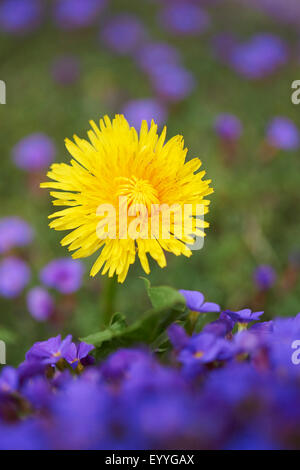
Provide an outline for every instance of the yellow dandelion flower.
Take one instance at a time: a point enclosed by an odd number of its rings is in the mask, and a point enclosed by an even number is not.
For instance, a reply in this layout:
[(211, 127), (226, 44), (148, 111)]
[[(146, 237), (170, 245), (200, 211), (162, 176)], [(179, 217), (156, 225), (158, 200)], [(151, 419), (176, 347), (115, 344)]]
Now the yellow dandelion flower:
[[(52, 165), (47, 175), (52, 181), (40, 185), (44, 188), (52, 188), (53, 205), (68, 207), (52, 214), (50, 227), (59, 230), (72, 230), (60, 243), (64, 246), (69, 245), (73, 258), (87, 257), (101, 249), (99, 256), (91, 269), (91, 276), (95, 276), (100, 270), (111, 277), (116, 273), (119, 282), (124, 282), (130, 265), (134, 263), (137, 254), (145, 272), (149, 274), (148, 254), (162, 267), (166, 266), (165, 251), (189, 257), (192, 253), (191, 246), (196, 239), (184, 230), (187, 220), (192, 224), (188, 227), (196, 234), (203, 236), (208, 223), (196, 214), (197, 207), (202, 207), (202, 215), (207, 214), (209, 202), (205, 197), (214, 191), (210, 186), (210, 180), (203, 180), (205, 172), (196, 172), (202, 164), (198, 157), (186, 162), (186, 151), (182, 136), (175, 136), (166, 142), (166, 128), (158, 135), (156, 126), (152, 120), (150, 130), (143, 120), (139, 134), (128, 123), (123, 115), (116, 115), (112, 121), (106, 116), (100, 120), (100, 128), (91, 120), (92, 129), (88, 131), (89, 142), (74, 135), (74, 143), (66, 138), (65, 145), (72, 157), (70, 164), (60, 163)], [(188, 216), (179, 212), (189, 206)], [(166, 213), (170, 215), (167, 225)]]

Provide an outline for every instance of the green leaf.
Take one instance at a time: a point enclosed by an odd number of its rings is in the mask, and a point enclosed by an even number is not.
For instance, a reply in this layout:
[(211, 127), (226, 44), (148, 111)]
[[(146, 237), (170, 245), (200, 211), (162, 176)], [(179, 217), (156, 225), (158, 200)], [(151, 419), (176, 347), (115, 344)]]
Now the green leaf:
[(127, 324), (126, 323), (126, 319), (124, 315), (120, 313), (115, 313), (112, 318), (110, 326), (102, 331), (90, 335), (80, 340), (89, 344), (93, 344), (96, 348), (97, 347), (101, 346), (103, 342), (108, 341), (126, 329)]
[(12, 331), (8, 330), (5, 328), (0, 328), (0, 340), (4, 341), (5, 343), (12, 344), (16, 342), (16, 335)]
[(152, 288), (148, 280), (146, 286), (148, 294), (154, 307), (145, 313), (135, 322), (132, 325), (126, 326), (125, 317), (120, 314), (114, 315), (110, 327), (97, 333), (82, 339), (84, 341), (95, 346), (96, 350), (95, 354), (100, 359), (120, 347), (127, 347), (143, 343), (151, 345), (160, 343), (159, 339), (162, 337), (165, 331), (170, 324), (182, 318), (185, 310), (185, 300), (177, 291), (168, 287), (160, 287)]
[(185, 305), (185, 300), (183, 296), (176, 290), (168, 286), (151, 287), (150, 281), (148, 279), (141, 277), (145, 284), (146, 290), (153, 307), (153, 308), (158, 309), (167, 307), (175, 304), (176, 303)]

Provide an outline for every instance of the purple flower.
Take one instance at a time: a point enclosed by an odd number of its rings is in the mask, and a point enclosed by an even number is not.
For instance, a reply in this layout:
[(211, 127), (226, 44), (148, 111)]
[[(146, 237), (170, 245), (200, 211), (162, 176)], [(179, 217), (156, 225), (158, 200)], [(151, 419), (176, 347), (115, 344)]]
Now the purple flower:
[(57, 290), (63, 294), (69, 294), (77, 291), (81, 286), (83, 273), (84, 271), (82, 263), (80, 261), (67, 258), (59, 258), (52, 261), (43, 268), (40, 274), (40, 278), (42, 283), (49, 287), (53, 288)]
[(224, 337), (225, 336), (231, 332), (234, 326), (235, 322), (227, 315), (223, 312), (220, 315), (219, 319), (213, 322), (208, 323), (204, 326), (202, 331), (206, 333), (210, 333), (215, 335), (216, 336), (220, 336)]
[(24, 170), (31, 171), (40, 170), (49, 166), (50, 163), (54, 160), (56, 153), (56, 149), (53, 142), (49, 137), (42, 133), (34, 133), (22, 139), (13, 149), (12, 154), (14, 162), (17, 166)]
[(229, 310), (224, 311), (224, 313), (228, 315), (230, 318), (236, 322), (241, 323), (249, 323), (254, 321), (258, 321), (260, 316), (264, 313), (263, 311), (257, 312), (253, 312), (249, 309), (242, 309), (242, 310), (234, 312), (233, 312)]
[(287, 150), (295, 150), (299, 148), (300, 144), (300, 136), (299, 131), (295, 124), (289, 119), (284, 117), (275, 117), (269, 124), (267, 130), (267, 140), (270, 145), (278, 149)]
[(259, 289), (264, 290), (271, 288), (274, 284), (277, 278), (276, 273), (272, 267), (268, 265), (260, 265), (255, 269), (254, 274), (254, 281)]
[(189, 337), (183, 327), (175, 323), (174, 323), (167, 329), (169, 339), (173, 346), (176, 351), (179, 351), (185, 347), (189, 340)]
[(130, 349), (120, 348), (109, 356), (101, 367), (102, 374), (106, 380), (119, 380), (123, 379), (129, 375), (132, 367), (137, 367), (142, 366), (151, 362), (152, 364), (152, 358), (148, 352), (142, 349)]
[(46, 441), (41, 423), (34, 419), (27, 419), (16, 424), (8, 425), (4, 425), (6, 424), (0, 421), (0, 450), (46, 450)]
[(202, 364), (208, 363), (217, 360), (224, 360), (229, 359), (232, 355), (233, 350), (230, 342), (222, 338), (219, 338), (212, 334), (208, 333), (200, 333), (200, 334), (192, 336), (189, 341), (185, 348), (181, 351), (178, 357), (179, 361), (185, 365)]
[(156, 68), (151, 75), (151, 82), (155, 92), (163, 99), (169, 102), (173, 102), (175, 103), (183, 100), (189, 96), (195, 88), (196, 84), (194, 77), (191, 72), (180, 66), (166, 64)]
[(135, 16), (127, 14), (119, 14), (111, 19), (105, 26), (101, 33), (101, 38), (105, 45), (114, 52), (122, 55), (126, 55), (135, 52), (139, 45), (144, 40), (145, 34), (144, 28), (141, 22)]
[(249, 79), (260, 79), (271, 74), (279, 67), (285, 64), (288, 58), (288, 50), (286, 44), (277, 36), (270, 34), (257, 34), (248, 41), (242, 44), (237, 45), (233, 50), (230, 58), (230, 62), (233, 68), (241, 75)]
[(166, 108), (162, 104), (155, 100), (150, 98), (146, 99), (133, 100), (127, 103), (123, 108), (123, 113), (131, 126), (135, 127), (136, 129), (140, 129), (142, 122), (142, 120), (146, 120), (150, 127), (152, 119), (159, 127), (166, 121), (167, 117), (167, 112)]
[(12, 367), (8, 366), (7, 366), (2, 369), (2, 370), (0, 374), (0, 394), (9, 394), (18, 390), (19, 379), (17, 370)]
[(112, 416), (113, 410), (110, 397), (103, 387), (101, 388), (98, 384), (82, 380), (71, 381), (60, 393), (53, 397), (53, 401), (51, 409), (53, 426), (51, 432), (51, 446), (57, 449), (88, 450), (93, 450), (102, 445), (111, 445), (107, 440), (110, 433), (109, 426), (113, 424)]
[(155, 70), (163, 65), (180, 65), (180, 58), (178, 50), (174, 47), (167, 43), (159, 42), (148, 42), (150, 43), (143, 44), (138, 50), (135, 56), (138, 64), (143, 71), (151, 75), (153, 72)]
[(241, 122), (235, 115), (229, 114), (220, 114), (217, 118), (215, 122), (215, 130), (218, 136), (222, 139), (230, 141), (234, 141), (239, 139), (242, 133), (243, 128)]
[(55, 21), (58, 27), (64, 30), (70, 30), (84, 28), (89, 26), (96, 21), (98, 15), (105, 6), (107, 2), (106, 0), (57, 0), (55, 5), (54, 16)]
[(95, 349), (93, 345), (88, 344), (84, 342), (82, 342), (77, 345), (74, 343), (71, 344), (66, 354), (65, 353), (65, 358), (72, 366), (72, 367), (76, 368), (79, 363), (84, 359), (86, 359), (90, 352), (94, 349)]
[(0, 30), (7, 33), (16, 34), (26, 34), (37, 28), (40, 24), (43, 16), (43, 6), (41, 0), (3, 0), (0, 4)]
[(61, 85), (66, 86), (70, 85), (74, 83), (78, 80), (80, 73), (80, 63), (78, 58), (75, 56), (68, 55), (70, 56), (63, 56), (56, 58), (52, 65), (52, 76), (55, 82)]
[(50, 382), (43, 376), (37, 376), (33, 378), (25, 383), (21, 391), (22, 395), (27, 399), (36, 410), (45, 409), (49, 409), (52, 399), (52, 388)]
[(177, 35), (196, 35), (204, 32), (210, 27), (210, 18), (206, 11), (194, 4), (178, 0), (172, 4), (167, 5), (162, 11), (160, 17), (165, 28), (170, 32)]
[(68, 335), (63, 341), (60, 334), (56, 337), (50, 338), (49, 340), (35, 343), (32, 347), (26, 354), (26, 361), (35, 363), (37, 362), (46, 365), (48, 364), (53, 365), (57, 363), (61, 359), (66, 357), (69, 351), (70, 347), (72, 343), (72, 336)]
[(7, 217), (0, 219), (0, 253), (2, 254), (6, 252), (15, 247), (20, 247), (28, 245), (32, 241), (33, 237), (33, 231), (31, 227), (21, 218), (12, 216), (13, 217)]
[(197, 291), (181, 290), (178, 291), (185, 297), (187, 307), (191, 310), (203, 313), (216, 312), (220, 312), (220, 307), (218, 304), (210, 302), (205, 302), (204, 300), (204, 296), (201, 292)]
[(47, 290), (41, 287), (33, 287), (27, 294), (27, 306), (28, 310), (32, 317), (39, 321), (44, 321), (48, 319), (52, 315), (54, 311), (54, 302), (52, 297)]
[(269, 334), (273, 333), (273, 321), (268, 321), (266, 322), (262, 322), (256, 323), (252, 325), (249, 331), (262, 337), (269, 336)]
[(22, 260), (18, 258), (14, 257), (7, 257), (0, 262), (0, 295), (7, 298), (13, 298), (18, 296), (23, 290), (28, 283), (31, 275), (30, 270), (27, 264)]

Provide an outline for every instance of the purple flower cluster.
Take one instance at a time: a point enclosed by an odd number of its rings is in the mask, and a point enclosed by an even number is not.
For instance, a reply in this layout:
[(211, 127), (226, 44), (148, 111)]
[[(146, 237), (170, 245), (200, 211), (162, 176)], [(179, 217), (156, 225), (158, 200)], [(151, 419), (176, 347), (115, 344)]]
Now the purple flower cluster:
[[(193, 74), (182, 65), (179, 51), (168, 43), (151, 41), (144, 26), (136, 16), (127, 14), (119, 14), (111, 18), (100, 31), (100, 40), (109, 50), (117, 54), (130, 56), (142, 72), (146, 74), (154, 94), (154, 98), (135, 99), (124, 104), (123, 111), (131, 125), (139, 127), (144, 118), (149, 124), (153, 119), (159, 126), (164, 123), (167, 117), (167, 110), (168, 106), (181, 101), (188, 97), (197, 85)], [(182, 2), (165, 8), (171, 8), (176, 18), (181, 16), (179, 24), (186, 34), (198, 33), (199, 27), (208, 21), (206, 14), (197, 6), (191, 4), (186, 5)], [(181, 22), (183, 17), (185, 21)]]
[(239, 139), (243, 131), (243, 127), (241, 122), (235, 115), (223, 113), (219, 115), (215, 121), (215, 132), (222, 140), (227, 141), (235, 141)]
[(129, 123), (129, 124), (137, 129), (139, 129), (143, 120), (146, 120), (150, 127), (152, 119), (159, 126), (165, 123), (167, 118), (167, 111), (164, 105), (157, 100), (149, 98), (147, 99), (140, 99), (132, 100), (126, 103), (122, 111)]
[(0, 219), (0, 254), (3, 254), (16, 247), (22, 247), (30, 244), (33, 238), (33, 231), (29, 224), (19, 217), (13, 216)]
[(46, 135), (42, 133), (34, 133), (25, 137), (16, 144), (12, 151), (12, 155), (14, 163), (23, 170), (32, 171), (37, 171), (48, 167), (50, 163), (54, 160), (56, 153), (56, 149), (52, 140)]
[(3, 259), (0, 263), (0, 296), (7, 298), (13, 298), (18, 296), (29, 282), (31, 276), (30, 269), (26, 262), (16, 257), (11, 256)]
[(63, 294), (70, 294), (76, 292), (80, 287), (82, 282), (82, 278), (84, 271), (83, 265), (80, 261), (69, 258), (59, 258), (55, 259), (49, 263), (41, 270), (40, 277), (42, 283), (46, 286), (54, 289)]
[(197, 35), (206, 32), (210, 25), (210, 18), (206, 11), (192, 2), (180, 0), (177, 0), (166, 5), (162, 10), (160, 14), (160, 20), (167, 31), (173, 34), (182, 36)]
[(132, 15), (126, 14), (119, 14), (108, 21), (100, 34), (100, 38), (107, 47), (114, 52), (121, 55), (127, 55), (133, 53), (144, 39), (146, 35), (143, 24), (141, 23), (139, 19)]
[(0, 4), (0, 31), (11, 34), (24, 35), (36, 29), (40, 24), (43, 17), (43, 2), (39, 0), (3, 0)]
[(300, 133), (297, 127), (289, 118), (279, 116), (272, 119), (268, 126), (267, 131), (267, 141), (270, 146), (275, 148), (284, 150), (288, 151), (297, 150), (300, 145)]
[[(294, 318), (280, 319), (263, 323), (259, 322), (236, 333), (235, 324), (240, 321), (257, 322), (261, 312), (253, 314), (249, 309), (238, 312), (223, 311), (217, 320), (204, 326), (202, 330), (189, 336), (182, 325), (175, 323), (167, 330), (173, 348), (167, 353), (162, 365), (155, 353), (141, 347), (118, 349), (97, 365), (90, 354), (94, 347), (85, 343), (74, 344), (70, 335), (63, 339), (59, 336), (34, 344), (26, 355), (26, 359), (17, 369), (7, 366), (0, 373), (0, 449), (231, 449), (299, 449), (300, 401), (299, 385), (300, 371), (300, 314)], [(194, 296), (198, 306), (204, 305), (204, 299), (189, 293)]]
[(45, 289), (39, 286), (33, 288), (28, 292), (27, 297), (27, 306), (28, 310), (32, 317), (39, 321), (44, 321), (50, 318), (54, 311), (54, 301), (52, 297), (49, 292)]
[(248, 40), (244, 42), (240, 42), (230, 34), (221, 34), (214, 38), (213, 45), (214, 51), (221, 61), (227, 64), (240, 75), (248, 79), (253, 80), (263, 79), (273, 73), (280, 67), (287, 63), (289, 56), (289, 51), (285, 42), (279, 37), (273, 34), (265, 33), (260, 33), (253, 36)]
[(253, 276), (254, 277), (254, 281), (259, 290), (267, 290), (269, 289), (275, 284), (277, 276), (275, 270), (269, 265), (261, 265), (256, 268), (256, 269)]
[(58, 27), (64, 30), (74, 30), (87, 27), (91, 25), (97, 18), (99, 14), (106, 5), (106, 0), (56, 0), (54, 10), (54, 20)]

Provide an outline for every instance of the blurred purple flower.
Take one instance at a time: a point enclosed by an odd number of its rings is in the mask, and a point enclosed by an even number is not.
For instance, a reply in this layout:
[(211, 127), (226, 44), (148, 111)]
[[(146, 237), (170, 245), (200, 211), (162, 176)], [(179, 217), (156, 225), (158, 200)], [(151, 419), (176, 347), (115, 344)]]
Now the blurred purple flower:
[(176, 0), (174, 3), (166, 5), (160, 14), (160, 19), (165, 27), (170, 33), (178, 35), (196, 35), (207, 31), (210, 25), (210, 18), (207, 12), (197, 5), (180, 0)]
[(180, 58), (179, 51), (174, 47), (167, 43), (161, 42), (150, 42), (142, 45), (137, 51), (136, 55), (136, 60), (141, 69), (145, 72), (151, 74), (157, 67), (161, 67), (163, 65), (180, 65)]
[(39, 0), (3, 0), (0, 4), (0, 30), (7, 33), (16, 34), (26, 34), (36, 29), (40, 25), (43, 15), (43, 3)]
[(201, 313), (220, 312), (220, 307), (218, 304), (210, 302), (205, 302), (204, 296), (201, 292), (197, 291), (183, 290), (179, 290), (179, 291), (184, 297), (186, 301), (186, 304), (189, 309), (193, 311), (196, 311)]
[(271, 34), (264, 33), (253, 36), (251, 39), (244, 43), (237, 45), (233, 49), (230, 59), (230, 63), (236, 72), (249, 79), (261, 79), (273, 73), (278, 67), (282, 66), (287, 62), (289, 53), (285, 42), (280, 38)]
[(183, 100), (191, 94), (196, 85), (195, 79), (191, 72), (180, 66), (166, 64), (156, 68), (151, 75), (151, 82), (155, 92), (163, 99), (169, 102), (178, 102)]
[(290, 119), (283, 117), (275, 117), (269, 124), (267, 130), (267, 140), (270, 145), (278, 149), (287, 150), (295, 150), (299, 148), (300, 144), (300, 134), (298, 129), (294, 123)]
[(239, 139), (241, 135), (243, 130), (241, 122), (235, 115), (229, 114), (220, 114), (215, 121), (215, 130), (218, 136), (222, 139), (230, 141), (234, 141)]
[(46, 450), (46, 445), (47, 445), (42, 426), (37, 420), (33, 419), (27, 419), (26, 421), (22, 421), (14, 425), (8, 425), (3, 422), (0, 422), (0, 450)]
[(52, 315), (54, 311), (54, 302), (52, 297), (49, 292), (45, 289), (41, 287), (35, 287), (30, 289), (27, 295), (27, 306), (28, 310), (32, 317), (39, 321), (44, 321), (48, 319)]
[(48, 167), (49, 165), (54, 159), (56, 152), (55, 146), (52, 140), (46, 135), (42, 133), (35, 133), (29, 135), (18, 142), (13, 149), (12, 153), (15, 164), (22, 169), (29, 171), (31, 170), (36, 171)]
[(2, 254), (6, 252), (15, 247), (20, 247), (28, 245), (32, 241), (33, 237), (33, 231), (31, 227), (22, 218), (11, 216), (13, 217), (5, 217), (0, 220), (0, 253)]
[(0, 296), (8, 298), (13, 298), (18, 296), (23, 290), (28, 283), (30, 279), (30, 270), (27, 264), (22, 260), (18, 258), (14, 257), (7, 257), (0, 262)]
[(223, 338), (219, 338), (212, 334), (208, 333), (200, 333), (200, 334), (192, 336), (189, 341), (185, 348), (181, 351), (178, 357), (179, 361), (187, 366), (208, 363), (217, 360), (222, 360), (229, 359), (233, 353), (233, 349), (231, 343)]
[(100, 36), (105, 45), (114, 52), (123, 55), (134, 53), (145, 37), (145, 32), (143, 24), (141, 23), (139, 19), (132, 15), (126, 14), (120, 14), (115, 16), (105, 25), (100, 34)]
[(139, 99), (130, 101), (125, 104), (122, 111), (131, 126), (135, 127), (136, 129), (140, 129), (141, 124), (142, 120), (146, 120), (150, 127), (152, 119), (159, 127), (164, 124), (167, 118), (167, 110), (162, 104), (157, 101), (153, 99), (149, 98), (150, 99)]
[(268, 321), (266, 322), (262, 322), (256, 323), (251, 326), (249, 331), (262, 337), (267, 336), (273, 332), (273, 321)]
[(52, 65), (52, 69), (51, 71), (54, 81), (61, 85), (65, 86), (70, 85), (76, 82), (80, 75), (80, 64), (79, 59), (75, 56), (61, 56), (55, 59)]
[(59, 258), (52, 261), (45, 266), (40, 273), (40, 278), (42, 283), (49, 287), (53, 288), (57, 290), (63, 294), (68, 294), (72, 293), (76, 291), (81, 287), (84, 270), (82, 263), (80, 261), (67, 258)]
[(138, 367), (140, 363), (142, 365), (147, 364), (152, 361), (152, 358), (148, 351), (146, 351), (143, 349), (130, 349), (120, 348), (109, 356), (105, 362), (101, 366), (101, 372), (106, 380), (115, 380), (117, 381), (125, 378), (130, 374), (130, 370), (133, 366)]
[(211, 322), (208, 323), (204, 326), (202, 331), (206, 333), (210, 333), (216, 336), (220, 336), (224, 337), (231, 332), (234, 326), (235, 322), (227, 315), (223, 312), (221, 312), (219, 319), (215, 321)]
[(184, 328), (180, 325), (175, 323), (168, 328), (167, 333), (168, 331), (168, 336), (173, 347), (177, 352), (184, 348), (188, 342), (189, 341), (189, 337), (186, 332)]
[(26, 354), (26, 361), (30, 363), (35, 363), (37, 362), (46, 365), (48, 364), (53, 365), (57, 363), (60, 359), (65, 358), (70, 348), (72, 341), (72, 336), (68, 335), (63, 341), (60, 334), (56, 337), (50, 338), (49, 340), (35, 343), (32, 347)]
[(274, 284), (276, 280), (276, 273), (274, 269), (269, 265), (260, 265), (255, 269), (253, 277), (256, 284), (259, 289), (265, 290), (271, 288)]
[(5, 366), (0, 373), (0, 394), (2, 393), (6, 394), (7, 393), (11, 393), (17, 391), (19, 382), (19, 379), (17, 370), (12, 367), (8, 366)]
[(54, 8), (54, 16), (55, 22), (57, 26), (64, 30), (68, 30), (84, 28), (89, 26), (96, 21), (98, 15), (106, 5), (107, 0), (56, 0)]
[(264, 313), (263, 311), (257, 312), (253, 312), (249, 309), (242, 309), (242, 310), (234, 312), (229, 310), (224, 311), (224, 313), (228, 315), (231, 319), (239, 323), (249, 323), (254, 321), (258, 321), (260, 316)]
[(47, 412), (50, 407), (53, 397), (52, 398), (53, 389), (51, 385), (47, 380), (45, 376), (36, 376), (27, 381), (22, 388), (21, 393), (30, 403), (36, 410), (47, 409)]

